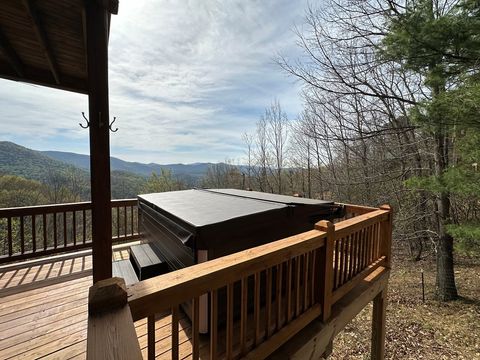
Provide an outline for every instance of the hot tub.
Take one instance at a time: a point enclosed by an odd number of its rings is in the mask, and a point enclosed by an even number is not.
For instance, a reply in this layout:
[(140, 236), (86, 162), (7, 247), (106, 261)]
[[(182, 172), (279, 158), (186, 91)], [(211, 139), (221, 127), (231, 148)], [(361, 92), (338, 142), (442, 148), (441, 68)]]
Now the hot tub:
[[(330, 201), (319, 200), (232, 189), (194, 189), (188, 190), (138, 195), (139, 204), (140, 230), (145, 238), (168, 265), (170, 270), (175, 270), (267, 243), (312, 229), (315, 223), (323, 219), (331, 220), (344, 216), (343, 206)], [(200, 331), (204, 333), (208, 332), (208, 298), (204, 295), (200, 300)], [(187, 305), (186, 312), (190, 312)]]

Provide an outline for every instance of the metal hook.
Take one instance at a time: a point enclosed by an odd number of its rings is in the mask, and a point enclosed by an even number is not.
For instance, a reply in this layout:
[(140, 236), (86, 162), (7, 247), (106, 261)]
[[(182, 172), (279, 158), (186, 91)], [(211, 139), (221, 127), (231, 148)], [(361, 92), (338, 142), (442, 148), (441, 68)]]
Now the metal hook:
[(116, 117), (114, 117), (112, 122), (109, 124), (109, 128), (111, 132), (116, 132), (120, 129), (117, 128), (116, 127), (114, 131), (112, 128), (112, 126), (116, 120)]
[(87, 124), (86, 126), (82, 125), (82, 123), (79, 123), (80, 127), (85, 128), (83, 129), (87, 129), (90, 125), (90, 122), (89, 121), (86, 117), (83, 111), (82, 114), (82, 115), (85, 120)]

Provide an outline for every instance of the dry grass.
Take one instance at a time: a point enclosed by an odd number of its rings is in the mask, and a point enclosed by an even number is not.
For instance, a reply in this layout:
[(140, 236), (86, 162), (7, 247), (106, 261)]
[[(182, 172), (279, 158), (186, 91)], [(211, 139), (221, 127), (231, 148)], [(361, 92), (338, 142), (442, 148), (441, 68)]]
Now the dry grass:
[[(386, 349), (386, 359), (464, 359), (468, 360), (480, 359), (480, 261), (460, 260), (456, 266), (456, 278), (460, 299), (452, 302), (442, 303), (434, 300), (435, 266), (430, 262), (415, 263), (397, 260), (392, 271), (388, 295)], [(371, 313), (372, 309), (371, 304), (357, 316), (335, 340), (333, 353), (329, 359), (370, 359)], [(422, 302), (421, 273), (422, 266), (425, 274), (425, 288), (426, 302)]]

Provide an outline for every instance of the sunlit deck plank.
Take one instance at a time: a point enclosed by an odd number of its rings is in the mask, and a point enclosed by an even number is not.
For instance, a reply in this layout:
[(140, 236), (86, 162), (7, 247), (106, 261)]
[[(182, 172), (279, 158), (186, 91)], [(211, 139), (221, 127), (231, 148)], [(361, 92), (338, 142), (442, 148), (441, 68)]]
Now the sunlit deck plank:
[[(54, 359), (86, 359), (86, 351), (88, 289), (92, 283), (91, 268), (91, 255), (80, 255), (75, 258), (64, 259), (52, 258), (51, 263), (43, 260), (41, 264), (27, 264), (23, 267), (17, 265), (12, 269), (0, 268), (0, 294), (5, 294), (0, 299), (0, 359), (27, 359), (31, 358)], [(156, 356), (161, 357), (170, 353), (171, 323), (171, 315), (159, 314), (155, 324), (156, 340)], [(183, 345), (182, 352), (184, 356), (190, 355), (190, 324), (182, 313), (178, 330), (180, 341)], [(135, 323), (138, 338), (146, 359), (147, 331), (146, 322), (143, 318)], [(113, 259), (117, 260), (128, 259), (128, 252), (124, 250), (114, 251)], [(68, 278), (72, 275), (78, 274), (78, 278)]]

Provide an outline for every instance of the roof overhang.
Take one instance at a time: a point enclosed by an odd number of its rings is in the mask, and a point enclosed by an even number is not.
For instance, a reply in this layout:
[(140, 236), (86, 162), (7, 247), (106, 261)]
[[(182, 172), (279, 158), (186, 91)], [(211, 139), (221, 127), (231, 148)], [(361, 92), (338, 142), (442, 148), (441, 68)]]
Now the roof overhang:
[(87, 93), (88, 77), (87, 71), (85, 11), (85, 6), (88, 1), (96, 2), (98, 6), (104, 8), (109, 16), (118, 13), (118, 0), (2, 0), (0, 4), (0, 78), (36, 84), (81, 93)]

